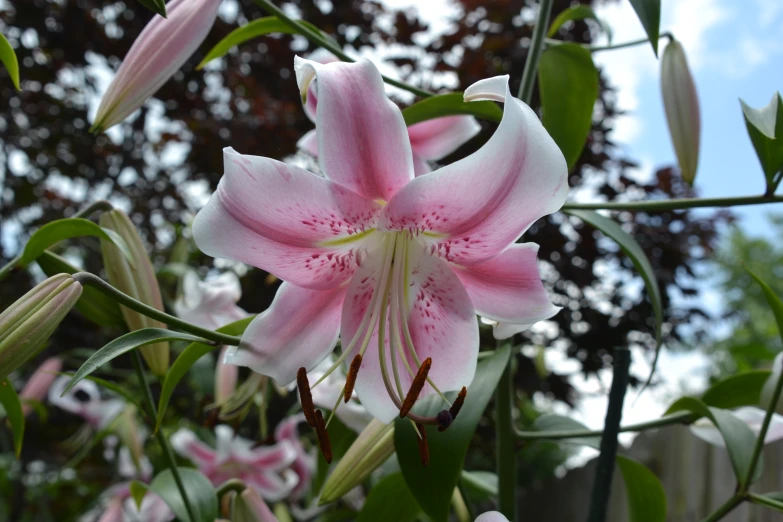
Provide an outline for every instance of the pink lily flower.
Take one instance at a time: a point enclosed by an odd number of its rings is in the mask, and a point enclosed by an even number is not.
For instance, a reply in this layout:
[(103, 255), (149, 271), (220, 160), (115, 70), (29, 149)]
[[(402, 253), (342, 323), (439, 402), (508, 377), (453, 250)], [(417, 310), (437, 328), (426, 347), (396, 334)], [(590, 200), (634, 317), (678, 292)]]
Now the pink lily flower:
[[(437, 161), (454, 152), (480, 132), (481, 126), (473, 116), (448, 116), (429, 120), (412, 125), (407, 128), (411, 149), (415, 176), (431, 172), (430, 161)], [(318, 158), (318, 143), (317, 132), (313, 130), (305, 134), (297, 143), (297, 147)], [(306, 102), (304, 106), (305, 113), (315, 124), (318, 95), (315, 87), (312, 83), (307, 92)], [(309, 60), (322, 64), (334, 63), (340, 61), (333, 55), (324, 49), (319, 49), (310, 55)]]
[(45, 360), (35, 371), (29, 379), (19, 394), (19, 396), (23, 403), (22, 408), (23, 413), (26, 417), (33, 409), (29, 401), (35, 401), (40, 402), (45, 398), (52, 384), (57, 377), (62, 368), (62, 359), (58, 357), (50, 357)]
[(238, 497), (235, 501), (234, 506), (234, 522), (279, 522), (277, 516), (276, 518), (264, 501), (253, 488), (246, 488)]
[(313, 453), (307, 452), (300, 442), (297, 425), (305, 420), (304, 415), (299, 414), (291, 416), (282, 421), (275, 430), (275, 440), (278, 442), (287, 441), (295, 451), (295, 458), (290, 467), (298, 477), (298, 483), (291, 492), (290, 496), (294, 500), (299, 500), (308, 489), (313, 476), (317, 469), (316, 459)]
[[(409, 136), (399, 108), (386, 97), (382, 77), (371, 62), (321, 64), (297, 58), (295, 68), (300, 90), (304, 95), (318, 77), (316, 118), (320, 167), (325, 177), (267, 158), (241, 155), (229, 148), (224, 151), (225, 173), (218, 188), (193, 222), (194, 239), (201, 250), (210, 255), (241, 261), (268, 271), (284, 281), (269, 309), (255, 318), (243, 335), (241, 348), (227, 359), (285, 383), (293, 381), (300, 366), (312, 371), (333, 349), (342, 335), (342, 354), (334, 366), (360, 353), (363, 357), (354, 388), (370, 414), (384, 423), (395, 417), (421, 363), (431, 358), (428, 380), (443, 392), (458, 390), (473, 380), (479, 345), (477, 314), (499, 322), (527, 325), (552, 317), (559, 309), (551, 304), (538, 274), (535, 244), (514, 244), (534, 221), (561, 208), (567, 193), (567, 167), (562, 154), (531, 109), (510, 94), (507, 75), (480, 81), (465, 90), (466, 101), (490, 99), (505, 102), (503, 119), (491, 139), (475, 154), (423, 176), (415, 177)], [(438, 423), (437, 419), (409, 415), (415, 422)], [(418, 397), (437, 392), (431, 384), (425, 384)]]
[[(186, 272), (182, 282), (182, 290), (173, 306), (176, 315), (185, 321), (212, 329), (216, 329), (231, 323), (247, 317), (248, 313), (236, 304), (241, 297), (241, 287), (238, 277), (233, 272), (227, 272), (207, 281), (200, 281), (197, 275), (193, 272)], [(215, 403), (222, 404), (236, 389), (238, 377), (238, 366), (231, 364), (226, 364), (225, 357), (230, 347), (224, 346), (221, 350), (216, 367), (215, 382)]]
[(490, 511), (481, 514), (476, 518), (474, 522), (508, 522), (508, 519), (504, 515), (499, 512), (495, 511)]
[(48, 401), (52, 404), (62, 409), (81, 417), (94, 428), (98, 430), (102, 429), (115, 419), (123, 410), (125, 406), (125, 401), (118, 399), (102, 399), (98, 385), (92, 381), (82, 380), (61, 398), (62, 393), (71, 378), (67, 376), (59, 376), (49, 389)]
[[(343, 395), (343, 390), (346, 383), (346, 376), (339, 368), (330, 374), (328, 372), (334, 363), (330, 356), (309, 374), (312, 379), (321, 383), (311, 391), (314, 406), (328, 410), (332, 410), (338, 398)], [(354, 394), (349, 401), (340, 405), (335, 414), (344, 425), (357, 433), (361, 433), (373, 418), (364, 406), (358, 400)]]
[(236, 478), (255, 488), (262, 497), (270, 501), (278, 501), (290, 495), (298, 483), (297, 474), (290, 468), (298, 456), (290, 441), (284, 440), (270, 446), (253, 447), (253, 442), (235, 435), (234, 430), (226, 425), (218, 425), (215, 429), (217, 448), (212, 448), (200, 441), (192, 431), (181, 427), (171, 438), (171, 444), (175, 451), (194, 462), (202, 473), (211, 480), (214, 485), (219, 485), (232, 478)]
[(134, 112), (168, 80), (187, 60), (205, 39), (215, 21), (221, 0), (173, 0), (166, 5), (167, 19), (156, 14), (150, 21), (134, 42), (103, 97), (99, 106), (91, 132), (102, 132), (122, 121)]
[(97, 522), (167, 522), (174, 519), (174, 514), (162, 498), (151, 492), (147, 492), (138, 508), (130, 492), (130, 483), (124, 483), (110, 489), (107, 493), (108, 499), (105, 510)]
[[(707, 418), (701, 418), (690, 426), (690, 431), (699, 438), (710, 444), (721, 447), (725, 447), (725, 443), (719, 430)], [(731, 413), (737, 418), (747, 424), (753, 433), (758, 436), (766, 413), (764, 410), (756, 407), (741, 407)], [(773, 413), (772, 419), (764, 440), (764, 444), (769, 444), (778, 440), (783, 439), (783, 416)]]

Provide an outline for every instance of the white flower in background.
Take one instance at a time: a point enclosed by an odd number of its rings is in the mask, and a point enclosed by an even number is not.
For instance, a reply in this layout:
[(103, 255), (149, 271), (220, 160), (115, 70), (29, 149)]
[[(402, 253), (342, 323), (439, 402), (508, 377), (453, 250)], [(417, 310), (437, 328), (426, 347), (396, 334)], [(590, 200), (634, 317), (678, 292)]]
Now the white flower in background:
[(121, 413), (125, 406), (125, 401), (118, 399), (102, 399), (98, 385), (94, 382), (86, 379), (79, 382), (70, 390), (65, 395), (61, 396), (67, 384), (71, 378), (67, 376), (62, 376), (57, 378), (49, 389), (48, 398), (50, 403), (64, 410), (81, 417), (94, 428), (99, 430), (104, 428)]
[[(346, 376), (342, 367), (327, 376), (311, 390), (314, 405), (332, 412), (339, 397), (343, 397), (343, 391), (346, 381)], [(366, 409), (359, 401), (355, 392), (347, 403), (341, 403), (336, 412), (337, 418), (350, 429), (358, 433), (362, 431), (373, 418)], [(333, 358), (329, 357), (310, 373), (312, 379), (318, 382), (334, 363)]]

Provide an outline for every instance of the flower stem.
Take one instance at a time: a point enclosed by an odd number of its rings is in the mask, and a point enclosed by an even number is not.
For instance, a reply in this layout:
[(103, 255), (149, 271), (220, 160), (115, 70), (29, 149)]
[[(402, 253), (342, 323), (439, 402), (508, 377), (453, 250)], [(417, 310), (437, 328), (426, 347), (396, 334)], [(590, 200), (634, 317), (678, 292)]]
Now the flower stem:
[(552, 8), (552, 0), (541, 0), (539, 8), (538, 17), (534, 27), (531, 41), (517, 97), (525, 103), (530, 104), (532, 98), (533, 86), (539, 63), (541, 54), (543, 50), (546, 32), (549, 25), (549, 21)]
[(603, 434), (601, 439), (600, 450), (596, 471), (596, 476), (593, 486), (587, 522), (604, 522), (606, 518), (613, 474), (618, 444), (618, 436), (622, 414), (623, 404), (629, 380), (630, 352), (627, 348), (615, 349), (613, 365), (613, 378), (609, 398)]
[[(580, 45), (591, 52), (596, 52), (620, 49), (638, 45), (649, 43), (649, 38), (642, 38), (625, 42), (614, 44), (596, 46), (587, 44), (583, 44), (575, 42), (570, 42), (556, 39), (546, 38), (545, 41), (546, 46), (555, 46), (565, 44), (567, 43)], [(667, 31), (659, 35), (659, 38), (664, 38), (673, 39), (673, 35)]]
[(748, 493), (747, 498), (753, 503), (765, 506), (779, 511), (783, 511), (783, 502), (761, 495), (756, 494), (752, 493)]
[(501, 513), (512, 522), (515, 522), (516, 492), (516, 457), (514, 431), (512, 415), (513, 407), (513, 379), (512, 366), (514, 359), (513, 355), (506, 366), (496, 389), (496, 436), (497, 440), (496, 455), (497, 461), (496, 465), (499, 484), (498, 508)]
[(563, 204), (562, 210), (608, 210), (641, 211), (647, 212), (709, 207), (728, 207), (778, 203), (783, 202), (783, 196), (765, 196), (751, 196), (716, 198), (693, 198), (671, 199), (623, 202), (571, 203)]
[[(198, 519), (194, 516), (194, 511), (187, 496), (186, 490), (182, 481), (173, 452), (162, 430), (156, 430), (155, 435), (157, 440), (162, 449), (163, 453), (181, 496), (189, 517), (194, 522)], [(132, 350), (132, 361), (142, 388), (144, 401), (149, 419), (156, 419), (157, 413), (151, 390), (144, 371), (141, 357), (138, 350)]]
[[(271, 14), (275, 16), (287, 25), (292, 28), (313, 43), (329, 51), (342, 61), (349, 62), (356, 61), (343, 52), (341, 48), (317, 31), (306, 25), (289, 17), (279, 8), (271, 2), (267, 0), (254, 0), (255, 3)], [(422, 89), (413, 86), (386, 76), (382, 76), (384, 82), (422, 97), (429, 97), (434, 95), (435, 93)]]
[(728, 514), (741, 503), (745, 499), (741, 494), (736, 494), (727, 501), (722, 505), (714, 512), (707, 517), (702, 520), (702, 522), (716, 522), (721, 519)]
[(78, 272), (72, 277), (82, 285), (92, 286), (122, 305), (146, 316), (160, 321), (170, 326), (206, 339), (222, 345), (239, 346), (240, 338), (196, 326), (173, 316), (142, 303), (122, 292), (92, 273), (86, 272)]
[[(518, 440), (556, 440), (602, 436), (604, 432), (603, 430), (570, 430), (566, 431), (516, 431), (515, 435)], [(662, 417), (658, 419), (620, 427), (618, 432), (638, 432), (678, 423), (690, 423), (694, 418), (694, 414), (683, 411)]]

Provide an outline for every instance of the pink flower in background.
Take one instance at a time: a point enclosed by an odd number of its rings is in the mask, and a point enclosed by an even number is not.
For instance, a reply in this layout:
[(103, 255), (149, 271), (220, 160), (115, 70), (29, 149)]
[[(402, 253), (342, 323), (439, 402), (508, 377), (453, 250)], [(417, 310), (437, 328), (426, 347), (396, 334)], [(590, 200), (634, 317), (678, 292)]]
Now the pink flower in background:
[(27, 416), (31, 412), (33, 408), (28, 401), (41, 401), (46, 398), (49, 390), (62, 368), (62, 359), (58, 357), (50, 357), (43, 362), (30, 377), (19, 394), (22, 404), (23, 415)]
[(481, 514), (476, 518), (474, 522), (508, 522), (508, 519), (504, 515), (499, 512), (495, 511), (490, 511)]
[(102, 399), (99, 388), (95, 382), (86, 379), (79, 382), (63, 396), (61, 396), (65, 387), (70, 380), (69, 376), (59, 376), (49, 389), (48, 399), (50, 403), (62, 409), (81, 417), (95, 429), (103, 429), (121, 413), (125, 407), (125, 401), (118, 399)]
[(278, 501), (290, 495), (298, 483), (298, 475), (290, 468), (298, 456), (296, 450), (289, 440), (280, 441), (271, 446), (254, 447), (252, 441), (236, 436), (232, 428), (226, 425), (219, 425), (215, 428), (216, 448), (212, 448), (200, 441), (192, 431), (182, 428), (171, 437), (171, 444), (176, 452), (192, 461), (216, 486), (230, 479), (238, 479), (255, 488), (262, 497), (270, 501)]
[[(505, 101), (504, 116), (496, 132), (482, 148), (465, 159), (415, 178), (410, 138), (399, 109), (386, 97), (382, 77), (371, 62), (321, 64), (297, 58), (295, 68), (301, 93), (306, 93), (317, 76), (316, 122), (320, 167), (325, 177), (267, 158), (241, 155), (229, 148), (224, 151), (225, 173), (216, 192), (193, 222), (194, 240), (205, 253), (254, 265), (284, 280), (270, 308), (256, 318), (242, 336), (241, 348), (227, 359), (288, 384), (302, 366), (311, 371), (334, 349), (338, 336), (342, 335), (343, 359), (361, 353), (363, 358), (355, 389), (368, 412), (385, 423), (398, 415), (403, 395), (409, 388), (420, 363), (431, 357), (430, 379), (442, 392), (461, 389), (473, 380), (479, 344), (476, 313), (498, 322), (525, 325), (552, 317), (559, 309), (551, 304), (538, 274), (535, 244), (514, 244), (534, 221), (561, 208), (567, 193), (567, 167), (562, 154), (531, 109), (509, 94), (507, 76), (480, 81), (466, 90), (464, 99)], [(427, 384), (419, 396), (435, 392)]]
[(166, 503), (157, 495), (150, 492), (146, 493), (139, 507), (131, 496), (129, 483), (124, 483), (109, 490), (106, 495), (108, 499), (105, 510), (97, 522), (167, 522), (174, 519), (174, 515)]
[[(691, 432), (699, 438), (715, 446), (725, 447), (725, 442), (719, 430), (707, 418), (701, 418), (690, 426)], [(756, 407), (742, 407), (732, 412), (735, 417), (747, 424), (753, 433), (758, 436), (766, 413), (764, 410)], [(767, 432), (764, 443), (767, 444), (783, 439), (783, 416), (774, 413)]]
[[(248, 313), (236, 304), (241, 297), (241, 287), (238, 277), (233, 272), (227, 272), (206, 281), (200, 281), (197, 275), (190, 270), (183, 278), (181, 292), (173, 306), (176, 315), (193, 324), (212, 329), (216, 329), (247, 317)], [(232, 364), (226, 364), (225, 357), (230, 347), (223, 347), (218, 357), (215, 379), (215, 403), (222, 404), (236, 389), (238, 374), (238, 367)]]
[(308, 489), (313, 476), (316, 471), (316, 459), (313, 453), (307, 452), (300, 442), (297, 425), (305, 420), (304, 415), (293, 415), (283, 420), (278, 426), (275, 432), (275, 438), (277, 442), (287, 441), (294, 450), (296, 455), (294, 460), (291, 464), (291, 468), (296, 474), (298, 478), (298, 482), (295, 488), (291, 492), (291, 498), (295, 500), (299, 499)]
[[(482, 129), (474, 116), (448, 116), (433, 119), (412, 125), (407, 128), (411, 147), (414, 172), (416, 176), (430, 172), (431, 168), (429, 162), (439, 160), (454, 152), (461, 146), (474, 137)], [(297, 143), (298, 147), (314, 156), (318, 157), (318, 139), (315, 129), (305, 134)], [(305, 112), (312, 121), (316, 123), (317, 102), (318, 98), (315, 86), (311, 84), (307, 92), (306, 101), (304, 105)], [(323, 49), (319, 49), (310, 55), (309, 60), (322, 64), (337, 62), (338, 58)]]
[[(315, 406), (328, 410), (332, 410), (337, 400), (343, 393), (343, 389), (346, 383), (346, 375), (339, 369), (327, 375), (328, 370), (332, 367), (334, 361), (330, 356), (319, 364), (308, 376), (314, 381), (322, 380), (317, 387), (313, 388), (311, 393)], [(341, 405), (334, 413), (340, 421), (353, 431), (360, 433), (373, 418), (367, 410), (357, 399), (354, 394), (348, 402)]]
[(187, 60), (205, 39), (215, 21), (221, 0), (173, 0), (166, 5), (167, 18), (155, 15), (133, 43), (102, 99), (91, 130), (95, 132), (102, 132), (122, 121), (135, 111), (167, 81)]

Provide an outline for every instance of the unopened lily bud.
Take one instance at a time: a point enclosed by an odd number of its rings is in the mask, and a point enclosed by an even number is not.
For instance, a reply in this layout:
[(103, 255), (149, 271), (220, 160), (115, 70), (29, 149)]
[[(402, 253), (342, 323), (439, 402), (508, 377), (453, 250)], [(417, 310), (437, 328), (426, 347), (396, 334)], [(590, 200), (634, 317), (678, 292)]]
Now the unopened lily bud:
[(240, 494), (234, 498), (232, 509), (232, 522), (278, 522), (278, 520), (260, 496), (253, 487), (248, 487)]
[[(783, 353), (779, 353), (775, 358), (772, 367), (771, 375), (770, 376), (762, 389), (761, 396), (761, 407), (766, 410), (768, 407), (773, 397), (774, 391), (778, 381), (783, 373)], [(783, 393), (778, 400), (778, 402), (774, 409), (779, 413), (783, 414)]]
[(69, 274), (58, 274), (42, 282), (0, 314), (0, 379), (4, 378), (38, 353), (46, 341), (78, 300), (82, 292), (82, 286)]
[(693, 183), (697, 171), (700, 142), (700, 111), (697, 93), (682, 45), (678, 41), (671, 39), (664, 52), (661, 61), (661, 91), (669, 129), (683, 179), (689, 184)]
[(19, 396), (23, 403), (22, 408), (23, 413), (26, 417), (33, 409), (29, 401), (41, 401), (47, 396), (49, 389), (54, 381), (58, 377), (58, 373), (62, 368), (62, 359), (58, 357), (50, 357), (41, 364), (30, 377), (19, 394)]
[(336, 466), (333, 472), (327, 479), (323, 487), (320, 499), (320, 505), (335, 501), (365, 480), (369, 474), (383, 464), (394, 453), (394, 423), (384, 424), (374, 418), (361, 433)]
[(135, 111), (167, 81), (187, 60), (196, 50), (206, 37), (215, 21), (221, 0), (173, 0), (166, 5), (167, 18), (155, 15), (134, 42), (102, 99), (91, 132), (102, 132), (119, 123)]
[[(117, 233), (124, 239), (131, 252), (134, 266), (131, 265), (121, 251), (111, 242), (102, 239), (101, 245), (106, 273), (111, 284), (126, 294), (147, 305), (163, 311), (162, 297), (154, 269), (144, 246), (143, 242), (131, 220), (123, 211), (115, 209), (101, 214), (99, 222), (101, 226)], [(169, 363), (169, 344), (165, 342), (141, 347), (141, 352), (149, 368), (157, 375), (162, 376), (167, 371)], [(167, 328), (164, 324), (121, 305), (121, 310), (128, 328), (133, 331), (145, 328)]]

